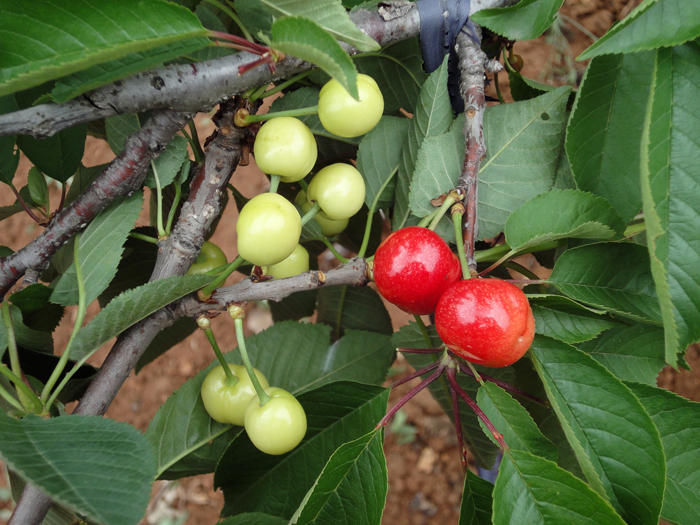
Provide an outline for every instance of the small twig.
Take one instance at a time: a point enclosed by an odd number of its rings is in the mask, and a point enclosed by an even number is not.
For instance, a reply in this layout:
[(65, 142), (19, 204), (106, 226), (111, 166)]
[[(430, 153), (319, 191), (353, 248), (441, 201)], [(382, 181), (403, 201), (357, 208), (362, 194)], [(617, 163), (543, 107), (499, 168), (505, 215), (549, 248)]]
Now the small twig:
[[(483, 380), (491, 382), (502, 388), (508, 392), (518, 395), (549, 408), (551, 404), (547, 401), (537, 397), (494, 377), (481, 373), (480, 375)], [(460, 371), (465, 374), (474, 377), (473, 371), (466, 367), (463, 363), (459, 362)]]
[(486, 55), (466, 33), (462, 32), (458, 35), (456, 45), (459, 58), (459, 69), (461, 74), (460, 89), (465, 106), (466, 121), (464, 130), (465, 140), (465, 158), (457, 189), (464, 192), (465, 196), (466, 223), (464, 230), (464, 246), (467, 261), (470, 271), (476, 271), (476, 262), (474, 256), (474, 244), (478, 235), (477, 210), (477, 195), (478, 175), (482, 158), (486, 153), (486, 149), (483, 134), (483, 118), (486, 105), (484, 90)]

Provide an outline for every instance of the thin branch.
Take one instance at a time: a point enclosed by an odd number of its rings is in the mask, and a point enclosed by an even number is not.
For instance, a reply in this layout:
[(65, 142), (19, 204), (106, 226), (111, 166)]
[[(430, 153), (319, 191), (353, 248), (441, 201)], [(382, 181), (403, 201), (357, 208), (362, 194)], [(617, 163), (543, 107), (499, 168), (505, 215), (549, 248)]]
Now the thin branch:
[[(459, 59), (458, 66), (461, 74), (460, 83), (460, 89), (465, 106), (466, 123), (464, 128), (465, 144), (465, 158), (457, 189), (464, 192), (466, 215), (464, 234), (464, 245), (466, 257), (470, 270), (476, 271), (476, 262), (474, 256), (474, 243), (478, 235), (477, 210), (477, 203), (478, 175), (482, 158), (487, 153), (483, 133), (483, 118), (486, 105), (484, 90), (486, 68), (492, 71), (502, 70), (502, 66), (497, 62), (490, 61), (475, 41), (466, 32), (462, 32), (457, 36), (456, 47)], [(477, 33), (480, 38), (480, 28), (476, 26)]]
[[(61, 130), (74, 125), (122, 113), (134, 113), (156, 108), (169, 108), (181, 111), (194, 112), (208, 110), (235, 95), (279, 79), (284, 79), (310, 69), (314, 66), (297, 58), (289, 56), (276, 64), (274, 75), (265, 67), (258, 67), (242, 75), (238, 75), (238, 68), (257, 60), (259, 56), (246, 52), (242, 52), (213, 60), (183, 65), (174, 65), (137, 74), (84, 94), (64, 104), (42, 104), (16, 112), (0, 116), (0, 135), (27, 134), (37, 137), (48, 137)], [(366, 33), (383, 45), (389, 44), (416, 36), (419, 32), (419, 20), (416, 8), (404, 10), (402, 16), (390, 18), (391, 14), (400, 10), (387, 3), (381, 14), (377, 11), (359, 10), (351, 14), (353, 21)], [(355, 54), (357, 50), (346, 44), (342, 44), (348, 53)]]
[[(315, 66), (289, 55), (275, 65), (275, 73), (271, 73), (266, 67), (258, 67), (239, 76), (237, 69), (258, 59), (258, 55), (242, 52), (213, 60), (183, 65), (174, 65), (137, 74), (89, 92), (63, 104), (42, 104), (16, 112), (0, 116), (0, 136), (20, 134), (47, 137), (74, 125), (123, 113), (133, 113), (162, 108), (188, 112), (207, 111), (233, 96), (254, 88), (307, 71)], [(383, 46), (418, 36), (420, 31), (420, 22), (418, 11), (412, 2), (400, 1), (383, 2), (378, 10), (359, 9), (349, 15), (361, 30)], [(484, 9), (507, 6), (516, 0), (472, 0), (470, 14)], [(357, 54), (357, 50), (346, 44), (340, 43), (349, 54)]]
[(71, 205), (55, 217), (41, 235), (25, 247), (11, 255), (0, 259), (0, 297), (4, 296), (19, 278), (29, 269), (41, 270), (45, 268), (55, 253), (109, 204), (117, 197), (135, 191), (141, 187), (151, 161), (158, 156), (180, 128), (184, 126), (191, 115), (186, 113), (166, 110), (155, 112), (146, 124), (128, 140), (123, 151), (105, 170), (84, 193), (79, 196)]

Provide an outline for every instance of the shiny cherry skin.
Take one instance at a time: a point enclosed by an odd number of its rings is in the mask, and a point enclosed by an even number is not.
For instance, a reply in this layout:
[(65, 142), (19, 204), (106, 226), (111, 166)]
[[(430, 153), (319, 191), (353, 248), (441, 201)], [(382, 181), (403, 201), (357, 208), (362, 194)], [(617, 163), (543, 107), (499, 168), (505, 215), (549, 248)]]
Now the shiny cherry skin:
[(472, 278), (457, 283), (448, 289), (440, 299), (435, 314), (435, 324), (438, 334), (444, 343), (457, 355), (468, 361), (488, 367), (498, 368), (510, 365), (522, 357), (529, 348), (534, 337), (535, 325), (533, 314), (525, 294), (515, 286), (502, 280)]
[(280, 279), (295, 276), (309, 271), (310, 263), (309, 252), (300, 244), (298, 244), (291, 255), (279, 263), (262, 268), (264, 275), (268, 275), (272, 276), (276, 279)]
[(208, 241), (204, 241), (204, 242), (196, 260), (192, 265), (187, 272), (188, 275), (197, 274), (203, 274), (228, 263), (225, 253), (216, 245)]
[(312, 169), (317, 159), (317, 145), (314, 135), (302, 121), (293, 117), (279, 117), (268, 120), (261, 128), (256, 137), (254, 145), (254, 154), (257, 165), (264, 172), (271, 175), (280, 175), (283, 182), (295, 182), (305, 177)]
[(318, 116), (323, 126), (332, 133), (338, 136), (347, 138), (360, 136), (374, 128), (381, 118), (384, 108), (384, 100), (381, 92), (375, 80), (370, 76), (363, 74), (357, 74), (357, 83), (359, 100), (355, 100), (336, 79), (330, 80), (321, 90), (319, 95)]
[(307, 424), (305, 411), (297, 399), (290, 393), (280, 388), (272, 387), (264, 389), (271, 398), (267, 403), (261, 406), (258, 396), (252, 398), (246, 410), (245, 417), (245, 430), (254, 446), (266, 454), (275, 455), (285, 454), (295, 448), (302, 440), (306, 434)]
[(390, 302), (408, 313), (420, 315), (427, 315), (433, 313), (440, 298), (445, 291), (461, 279), (462, 273), (459, 260), (446, 243), (438, 234), (426, 228), (415, 226), (404, 228), (392, 233), (379, 246), (374, 256), (373, 271), (374, 280), (381, 295)]

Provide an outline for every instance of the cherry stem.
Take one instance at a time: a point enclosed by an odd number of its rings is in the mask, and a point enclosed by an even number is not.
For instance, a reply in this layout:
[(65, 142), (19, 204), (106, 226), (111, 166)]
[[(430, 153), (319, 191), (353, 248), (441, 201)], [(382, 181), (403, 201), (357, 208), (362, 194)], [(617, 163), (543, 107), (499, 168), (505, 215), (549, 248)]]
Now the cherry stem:
[[(528, 393), (501, 380), (485, 374), (480, 374), (481, 378), (486, 381), (493, 383), (507, 391), (525, 398), (549, 408), (550, 406), (549, 402)], [(461, 371), (467, 375), (474, 377), (473, 371), (466, 367), (460, 361), (459, 366)]]
[(129, 236), (130, 237), (147, 242), (154, 244), (156, 244), (159, 242), (156, 238), (141, 234), (135, 232), (131, 232), (130, 231)]
[(225, 382), (226, 386), (232, 387), (236, 385), (239, 380), (232, 372), (219, 347), (211, 328), (207, 328), (203, 330), (225, 374), (226, 378)]
[(62, 182), (61, 189), (61, 197), (58, 208), (57, 209), (57, 213), (60, 213), (63, 209), (65, 202), (67, 191), (67, 185), (63, 183)]
[(437, 227), (440, 221), (446, 213), (451, 206), (455, 203), (455, 199), (450, 195), (448, 195), (443, 203), (438, 210), (437, 214), (435, 216), (428, 227), (430, 230), (434, 231)]
[(271, 177), (269, 193), (276, 193), (278, 189), (280, 183), (280, 179), (281, 179), (280, 175), (271, 175)]
[(448, 368), (447, 373), (448, 380), (451, 386), (457, 393), (477, 415), (491, 433), (495, 439), (504, 450), (509, 449), (503, 438), (502, 434), (500, 434), (492, 423), (484, 413), (465, 391), (460, 387), (456, 380), (456, 370), (453, 368)]
[(238, 317), (234, 319), (236, 335), (239, 350), (246, 369), (260, 401), (260, 406), (262, 406), (268, 402), (271, 398), (264, 390), (259, 381), (249, 358), (246, 347), (243, 329), (243, 322), (242, 318)]
[(238, 256), (233, 262), (229, 264), (226, 268), (214, 281), (198, 292), (198, 298), (204, 301), (209, 299), (214, 291), (224, 283), (230, 274), (231, 274), (241, 266), (245, 261), (242, 257)]
[(435, 209), (435, 210), (421, 220), (418, 225), (420, 227), (427, 227), (436, 215), (438, 213), (439, 209)]
[(420, 376), (435, 369), (439, 366), (439, 362), (435, 362), (420, 370), (415, 371), (407, 376), (397, 381), (390, 386), (392, 389)]
[(243, 50), (260, 55), (270, 51), (270, 47), (263, 46), (254, 42), (238, 36), (216, 31), (209, 31), (209, 37), (229, 41), (240, 46)]
[(319, 241), (324, 243), (329, 251), (342, 263), (347, 264), (350, 260), (341, 255), (330, 241), (325, 237), (319, 237), (315, 238), (307, 239), (310, 241)]
[(462, 231), (463, 231), (463, 222), (464, 206), (460, 203), (456, 203), (452, 208), (452, 219), (453, 219), (457, 250), (462, 271), (463, 279), (468, 279), (471, 277), (465, 252), (464, 247)]
[(264, 121), (279, 117), (295, 117), (318, 114), (318, 105), (310, 107), (281, 111), (253, 115), (249, 114), (243, 117), (242, 120), (247, 124)]
[(457, 435), (457, 439), (460, 447), (461, 459), (463, 471), (466, 471), (467, 461), (467, 451), (464, 444), (463, 433), (461, 422), (461, 416), (459, 408), (459, 402), (457, 393), (454, 388), (450, 388), (450, 392), (452, 404), (455, 428)]
[(503, 265), (507, 268), (515, 271), (523, 275), (532, 281), (536, 281), (539, 283), (539, 287), (540, 293), (545, 294), (546, 290), (544, 284), (538, 275), (533, 272), (524, 266), (520, 264), (513, 261), (508, 261)]
[(446, 363), (440, 362), (438, 367), (434, 374), (433, 374), (424, 380), (418, 385), (409, 391), (382, 419), (375, 428), (379, 428), (385, 425), (388, 421), (396, 412), (421, 391), (437, 379), (445, 371)]
[(301, 219), (301, 223), (302, 227), (317, 215), (321, 210), (320, 204), (317, 202), (315, 202), (312, 208), (307, 212), (305, 214)]
[(233, 10), (226, 5), (221, 3), (216, 0), (204, 0), (208, 3), (217, 7), (222, 11), (228, 15), (232, 20), (241, 30), (248, 41), (253, 42), (253, 38), (251, 34)]
[(404, 353), (428, 354), (433, 354), (438, 353), (444, 350), (444, 347), (430, 348), (422, 349), (406, 348), (400, 347), (396, 349)]
[(363, 239), (360, 249), (357, 256), (361, 258), (364, 258), (367, 249), (371, 234), (371, 228), (374, 214), (380, 199), (385, 189), (398, 171), (398, 166), (385, 180), (377, 192), (369, 208)]
[[(249, 100), (254, 101), (261, 98), (266, 98), (275, 94), (283, 90), (293, 84), (301, 80), (309, 75), (313, 71), (311, 70), (299, 74), (272, 88), (266, 90), (260, 93), (257, 92), (253, 94)], [(262, 87), (267, 88), (267, 85)]]
[[(484, 384), (484, 381), (482, 377), (471, 362), (467, 361), (467, 364), (472, 376), (482, 385)], [(462, 365), (461, 362), (460, 365)]]
[(422, 319), (418, 314), (414, 314), (414, 318), (419, 328), (428, 347), (432, 347), (432, 342), (428, 333), (427, 328)]
[(188, 127), (190, 131), (191, 137), (191, 144), (195, 158), (195, 162), (201, 162), (204, 160), (205, 154), (202, 148), (199, 138), (197, 129), (193, 120), (188, 121), (188, 122)]

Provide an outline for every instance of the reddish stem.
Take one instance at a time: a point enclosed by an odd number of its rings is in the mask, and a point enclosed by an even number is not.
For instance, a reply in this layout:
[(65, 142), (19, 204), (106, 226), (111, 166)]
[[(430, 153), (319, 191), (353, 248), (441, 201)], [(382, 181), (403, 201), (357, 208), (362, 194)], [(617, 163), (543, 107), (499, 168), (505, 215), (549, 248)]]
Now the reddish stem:
[(509, 449), (503, 438), (503, 435), (499, 433), (495, 427), (484, 413), (478, 406), (459, 385), (456, 380), (456, 370), (450, 367), (447, 371), (447, 376), (451, 386), (476, 414), (504, 450)]
[(441, 362), (434, 374), (427, 378), (418, 385), (409, 391), (382, 419), (375, 428), (379, 428), (387, 423), (390, 418), (403, 406), (431, 383), (435, 381), (444, 371), (446, 365)]
[(422, 375), (435, 369), (439, 366), (440, 362), (436, 362), (420, 370), (416, 371), (401, 379), (392, 384), (389, 388), (394, 388), (411, 380)]
[(215, 38), (232, 42), (240, 46), (244, 50), (256, 54), (261, 55), (271, 50), (269, 48), (248, 40), (244, 38), (226, 33), (214, 31), (210, 31), (209, 36)]
[[(459, 409), (459, 402), (457, 393), (454, 388), (450, 388), (453, 412), (454, 422), (457, 435), (457, 439), (460, 447), (461, 459), (463, 469), (466, 473), (467, 459), (467, 452), (464, 444), (461, 421), (461, 415)], [(450, 373), (448, 369), (448, 378)], [(450, 370), (454, 373), (454, 369)]]
[(21, 196), (19, 192), (15, 189), (13, 185), (9, 185), (11, 189), (15, 195), (18, 201), (24, 210), (33, 220), (39, 224), (41, 224), (40, 220), (33, 212), (29, 207)]
[[(549, 402), (526, 392), (503, 381), (491, 376), (482, 373), (480, 375), (483, 380), (491, 382), (509, 392), (528, 399), (551, 409)], [(474, 373), (466, 366), (460, 362), (459, 365), (461, 372), (474, 378)]]

